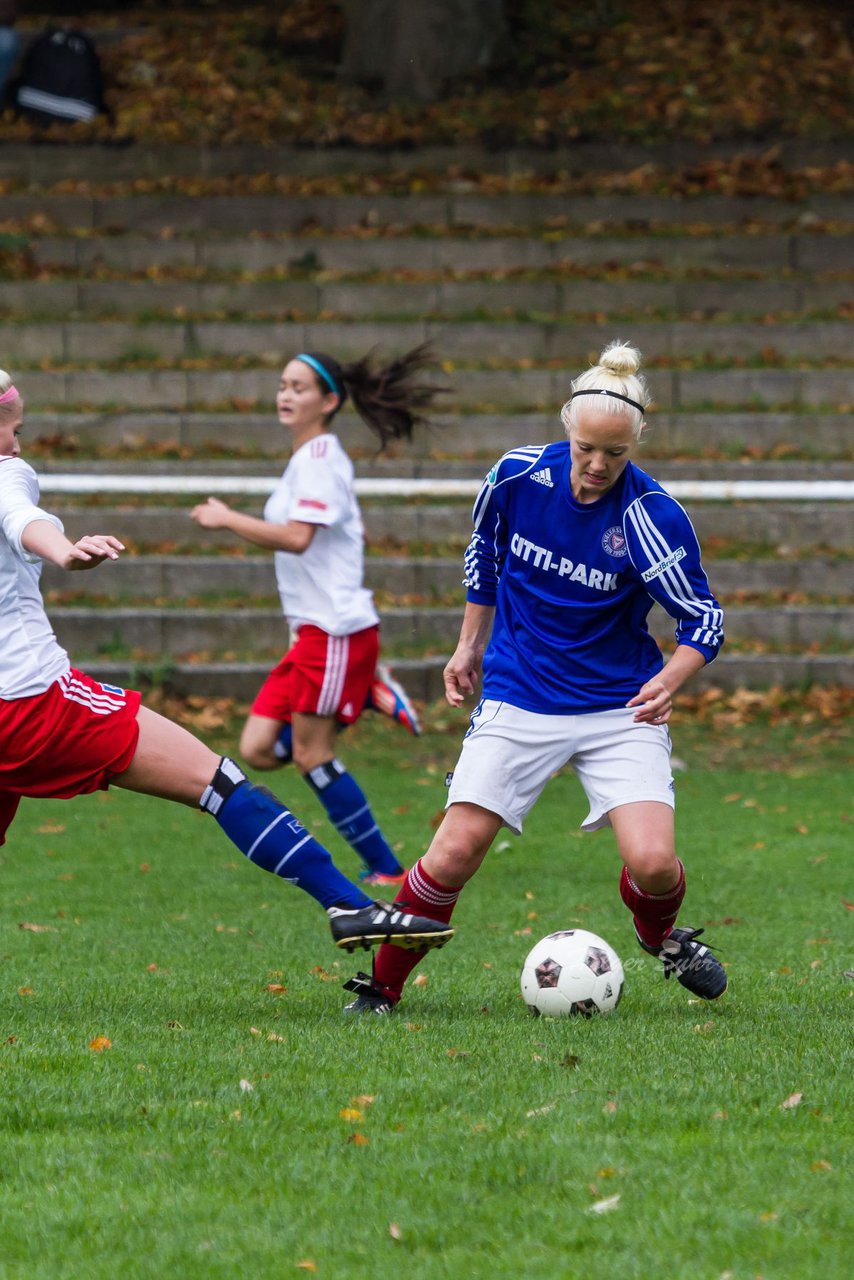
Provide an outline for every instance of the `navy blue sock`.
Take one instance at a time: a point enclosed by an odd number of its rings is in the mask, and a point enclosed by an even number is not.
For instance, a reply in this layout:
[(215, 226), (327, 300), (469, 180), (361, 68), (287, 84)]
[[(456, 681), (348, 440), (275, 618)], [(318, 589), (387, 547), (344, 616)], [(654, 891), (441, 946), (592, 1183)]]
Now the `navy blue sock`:
[(358, 854), (370, 870), (387, 875), (401, 874), (403, 870), (375, 820), (366, 797), (360, 787), (339, 760), (333, 759), (314, 768), (306, 775), (306, 779), (315, 791), (338, 832)]
[(273, 746), (273, 753), (276, 757), (283, 765), (291, 761), (293, 753), (292, 748), (292, 725), (288, 722), (283, 725)]
[(324, 908), (337, 905), (358, 908), (369, 905), (372, 900), (346, 878), (335, 866), (329, 854), (305, 829), (294, 816), (271, 792), (248, 781), (237, 765), (227, 757), (223, 757), (213, 779), (201, 797), (200, 807), (213, 815), (224, 832), (251, 862), (299, 887), (316, 899)]

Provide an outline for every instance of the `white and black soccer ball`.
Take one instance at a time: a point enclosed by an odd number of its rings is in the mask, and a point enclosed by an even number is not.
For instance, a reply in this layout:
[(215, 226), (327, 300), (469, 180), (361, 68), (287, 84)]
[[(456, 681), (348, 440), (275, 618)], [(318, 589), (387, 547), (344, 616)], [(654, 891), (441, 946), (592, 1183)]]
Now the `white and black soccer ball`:
[(596, 1013), (605, 1013), (615, 1009), (621, 997), (624, 983), (624, 973), (620, 958), (604, 939), (582, 928), (554, 932), (540, 940), (531, 950), (525, 960), (521, 975), (521, 987), (524, 1000), (533, 1014), (554, 1017), (577, 1015), (589, 1017)]

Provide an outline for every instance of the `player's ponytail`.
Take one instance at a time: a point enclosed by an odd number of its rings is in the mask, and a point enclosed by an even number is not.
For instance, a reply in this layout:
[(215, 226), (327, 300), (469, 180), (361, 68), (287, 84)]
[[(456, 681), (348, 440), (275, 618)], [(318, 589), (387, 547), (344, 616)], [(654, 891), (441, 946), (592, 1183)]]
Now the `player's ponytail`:
[(628, 415), (636, 438), (640, 436), (645, 412), (651, 401), (645, 378), (640, 372), (642, 357), (639, 349), (615, 339), (602, 352), (597, 363), (571, 382), (572, 395), (561, 411), (561, 419), (567, 431), (576, 423), (578, 412), (595, 397), (596, 408), (609, 413)]
[(311, 366), (322, 390), (337, 393), (340, 401), (328, 419), (333, 417), (349, 397), (359, 415), (378, 438), (381, 449), (393, 440), (410, 440), (415, 426), (429, 423), (428, 412), (437, 397), (448, 389), (422, 379), (424, 372), (436, 363), (431, 345), (426, 342), (385, 364), (378, 364), (373, 350), (353, 363), (341, 364), (328, 354), (315, 352), (301, 354), (295, 357)]

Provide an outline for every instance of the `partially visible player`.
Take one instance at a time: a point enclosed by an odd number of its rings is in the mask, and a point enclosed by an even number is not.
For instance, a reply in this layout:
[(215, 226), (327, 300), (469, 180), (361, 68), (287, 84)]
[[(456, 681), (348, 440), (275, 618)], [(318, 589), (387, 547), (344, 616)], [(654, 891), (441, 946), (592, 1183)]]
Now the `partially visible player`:
[(89, 535), (73, 543), (66, 537), (60, 520), (40, 507), (37, 474), (19, 455), (24, 403), (9, 374), (0, 369), (0, 619), (4, 641), (0, 650), (0, 845), (23, 797), (68, 798), (114, 785), (198, 807), (212, 815), (225, 833), (254, 864), (303, 889), (326, 910), (335, 943), (347, 948), (385, 941), (422, 948), (440, 945), (452, 935), (446, 924), (374, 901), (338, 871), (327, 852), (270, 792), (251, 783), (231, 758), (219, 756), (181, 726), (141, 705), (140, 693), (100, 683), (74, 668), (54, 635), (44, 609), (39, 584), (42, 560), (70, 571), (88, 570), (119, 557), (124, 545), (113, 535)]
[(340, 730), (356, 721), (367, 706), (386, 713), (416, 734), (420, 731), (415, 710), (385, 664), (379, 663), (379, 619), (371, 593), (364, 585), (364, 528), (354, 489), (354, 466), (332, 428), (334, 418), (348, 398), (383, 446), (391, 440), (408, 439), (438, 390), (419, 377), (431, 358), (423, 346), (382, 367), (367, 357), (345, 366), (323, 353), (299, 353), (282, 370), (276, 401), (278, 418), (289, 437), (292, 455), (260, 518), (242, 513), (213, 498), (193, 508), (192, 517), (202, 528), (226, 530), (262, 548), (273, 550), (281, 605), (291, 633), (291, 646), (268, 676), (254, 702), (240, 739), (241, 755), (257, 769), (272, 770), (292, 760), (322, 804), (334, 826), (364, 862), (363, 882), (372, 886), (400, 885), (405, 873), (377, 823), (365, 793), (336, 754)]
[[(397, 900), (449, 921), (461, 889), (480, 866), (502, 824), (519, 835), (525, 818), (554, 772), (572, 763), (590, 804), (583, 830), (612, 827), (622, 864), (619, 892), (634, 918), (638, 942), (690, 991), (705, 1000), (720, 997), (728, 984), (723, 966), (697, 938), (703, 930), (674, 927), (685, 892), (684, 868), (675, 850), (673, 784), (668, 726), (674, 696), (687, 679), (715, 657), (723, 639), (721, 610), (709, 587), (694, 530), (685, 511), (664, 488), (630, 461), (642, 433), (649, 399), (637, 349), (614, 342), (602, 353), (599, 363), (577, 378), (561, 415), (568, 441), (513, 449), (492, 468), (474, 505), (474, 532), (464, 560), (467, 602), (459, 643), (444, 672), (446, 699), (456, 708), (474, 691), (483, 666), (483, 696), (474, 712), (450, 786), (445, 817), (425, 855), (410, 869)], [(356, 994), (347, 1011), (386, 1014), (392, 1009), (416, 960), (381, 946), (371, 976), (360, 974), (347, 985)], [(676, 648), (666, 663), (647, 627), (647, 615), (656, 601), (676, 619)]]

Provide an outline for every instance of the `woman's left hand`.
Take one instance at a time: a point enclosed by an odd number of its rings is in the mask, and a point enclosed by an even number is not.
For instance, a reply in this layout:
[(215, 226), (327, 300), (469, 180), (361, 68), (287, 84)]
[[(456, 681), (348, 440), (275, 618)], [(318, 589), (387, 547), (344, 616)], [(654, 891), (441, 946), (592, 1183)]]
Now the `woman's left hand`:
[(121, 552), (125, 550), (124, 544), (117, 538), (111, 535), (86, 535), (72, 544), (63, 563), (63, 567), (67, 570), (76, 571), (95, 568), (106, 560), (117, 560)]
[(671, 692), (657, 676), (645, 683), (636, 695), (625, 705), (638, 708), (634, 718), (635, 723), (649, 723), (655, 725), (664, 725), (669, 719), (672, 712), (672, 699)]

